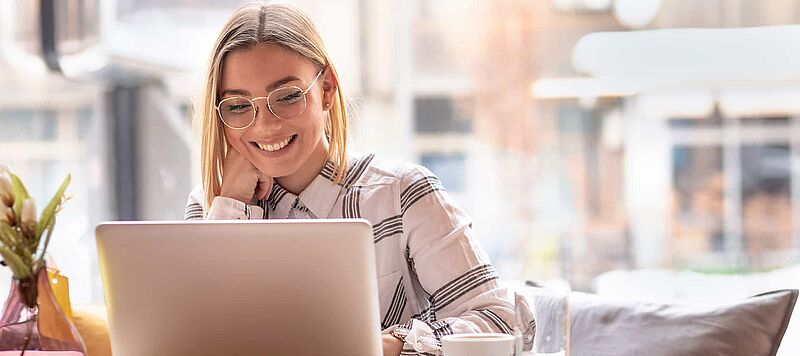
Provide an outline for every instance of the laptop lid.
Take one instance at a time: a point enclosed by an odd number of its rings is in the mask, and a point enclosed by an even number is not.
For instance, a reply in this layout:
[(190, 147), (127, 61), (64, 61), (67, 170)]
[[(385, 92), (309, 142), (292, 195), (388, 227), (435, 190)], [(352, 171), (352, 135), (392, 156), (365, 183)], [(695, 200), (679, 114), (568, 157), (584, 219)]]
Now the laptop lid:
[(147, 222), (110, 222), (97, 225), (96, 238), (109, 321), (112, 351), (115, 356), (176, 355), (381, 355), (381, 348), (375, 258), (371, 225), (365, 220), (267, 220), (259, 221)]

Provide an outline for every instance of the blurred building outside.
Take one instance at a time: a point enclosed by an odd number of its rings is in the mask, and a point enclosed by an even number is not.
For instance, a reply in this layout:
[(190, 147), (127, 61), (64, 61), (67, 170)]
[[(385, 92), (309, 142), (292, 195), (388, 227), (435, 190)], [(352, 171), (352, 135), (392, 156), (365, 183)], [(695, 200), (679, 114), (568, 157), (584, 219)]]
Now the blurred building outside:
[[(595, 276), (619, 268), (659, 268), (735, 273), (775, 268), (800, 262), (800, 134), (799, 110), (771, 110), (772, 88), (748, 92), (709, 92), (688, 87), (633, 95), (623, 89), (612, 95), (536, 95), (542, 79), (580, 77), (573, 66), (573, 49), (582, 37), (594, 32), (687, 28), (727, 28), (799, 23), (800, 4), (790, 0), (658, 0), (655, 15), (643, 24), (639, 13), (625, 14), (614, 4), (626, 1), (418, 0), (404, 2), (357, 0), (300, 0), (291, 2), (306, 11), (317, 24), (342, 78), (342, 88), (353, 100), (353, 148), (423, 164), (440, 176), (445, 187), (473, 217), (476, 235), (504, 278), (533, 280), (566, 279), (574, 289), (590, 290)], [(199, 92), (210, 49), (223, 22), (240, 1), (182, 0), (64, 0), (57, 15), (57, 41), (65, 75), (49, 72), (41, 59), (38, 1), (0, 0), (0, 105), (0, 160), (21, 174), (40, 203), (68, 172), (73, 174), (72, 199), (61, 214), (51, 251), (57, 265), (70, 277), (74, 302), (102, 301), (93, 234), (97, 221), (118, 219), (181, 219), (187, 194), (199, 181), (199, 145), (191, 124), (193, 100)], [(797, 99), (790, 91), (784, 101)]]

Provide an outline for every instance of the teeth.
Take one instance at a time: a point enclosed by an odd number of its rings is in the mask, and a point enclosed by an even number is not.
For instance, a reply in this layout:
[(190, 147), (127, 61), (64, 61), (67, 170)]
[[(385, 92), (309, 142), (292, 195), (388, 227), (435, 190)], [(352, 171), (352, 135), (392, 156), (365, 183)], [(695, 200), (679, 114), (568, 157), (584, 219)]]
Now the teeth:
[(291, 136), (283, 141), (275, 144), (266, 144), (256, 143), (260, 149), (272, 152), (279, 150), (285, 147), (291, 140)]

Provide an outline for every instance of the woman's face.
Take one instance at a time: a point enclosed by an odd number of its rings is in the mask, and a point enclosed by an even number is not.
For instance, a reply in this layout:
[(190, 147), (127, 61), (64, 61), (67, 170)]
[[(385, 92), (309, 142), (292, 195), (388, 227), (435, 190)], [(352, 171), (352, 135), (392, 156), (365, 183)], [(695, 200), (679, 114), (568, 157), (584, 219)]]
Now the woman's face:
[[(246, 129), (233, 129), (226, 126), (225, 133), (231, 147), (242, 155), (264, 174), (275, 178), (291, 176), (306, 165), (312, 164), (321, 166), (327, 156), (327, 143), (323, 134), (325, 121), (334, 89), (329, 71), (325, 71), (314, 86), (305, 94), (306, 105), (304, 111), (298, 116), (284, 119), (276, 117), (268, 108), (266, 100), (262, 99), (253, 102), (257, 108), (256, 120)], [(282, 47), (271, 45), (264, 45), (249, 49), (237, 50), (226, 55), (223, 63), (221, 83), (218, 102), (230, 97), (241, 96), (250, 98), (264, 97), (277, 88), (288, 86), (294, 86), (306, 90), (319, 72), (312, 62)]]

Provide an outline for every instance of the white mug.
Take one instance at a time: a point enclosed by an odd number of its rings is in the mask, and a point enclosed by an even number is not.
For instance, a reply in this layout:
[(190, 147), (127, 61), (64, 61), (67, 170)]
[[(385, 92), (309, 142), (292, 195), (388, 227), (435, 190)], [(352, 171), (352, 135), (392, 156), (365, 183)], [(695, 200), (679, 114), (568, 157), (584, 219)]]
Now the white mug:
[(474, 333), (472, 334), (457, 334), (444, 336), (442, 339), (442, 348), (444, 356), (512, 356), (515, 352), (515, 339), (513, 335), (494, 333)]

